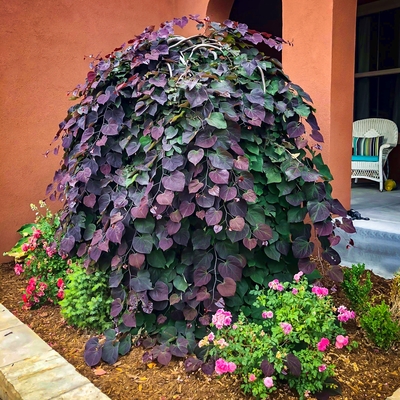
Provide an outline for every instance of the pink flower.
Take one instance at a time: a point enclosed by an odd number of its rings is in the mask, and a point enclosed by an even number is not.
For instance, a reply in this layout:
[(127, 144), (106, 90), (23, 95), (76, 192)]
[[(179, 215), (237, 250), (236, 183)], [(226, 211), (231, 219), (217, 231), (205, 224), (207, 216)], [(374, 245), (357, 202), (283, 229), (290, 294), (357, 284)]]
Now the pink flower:
[(336, 338), (336, 342), (335, 344), (336, 348), (340, 349), (347, 345), (348, 343), (348, 336), (338, 335)]
[(229, 363), (222, 358), (220, 358), (216, 360), (215, 365), (215, 371), (217, 375), (220, 375), (229, 372)]
[(281, 327), (285, 335), (289, 335), (291, 333), (292, 329), (293, 329), (291, 324), (289, 323), (288, 323), (282, 322), (284, 323), (280, 323), (280, 327)]
[(284, 289), (282, 285), (279, 281), (278, 279), (274, 279), (274, 280), (268, 283), (269, 288), (279, 291), (283, 291), (283, 289)]
[(268, 319), (266, 318), (270, 319), (273, 318), (274, 315), (272, 311), (266, 311), (262, 312), (262, 318), (264, 319)]
[(256, 376), (254, 374), (250, 374), (248, 379), (250, 383), (251, 382), (252, 382), (256, 380)]
[(209, 337), (207, 337), (210, 342), (214, 341), (215, 337), (214, 333), (211, 332), (208, 336)]
[(229, 326), (232, 322), (232, 316), (230, 312), (222, 309), (218, 309), (216, 313), (214, 314), (212, 318), (212, 322), (215, 326), (218, 329), (222, 329), (224, 325), (225, 326)]
[(354, 319), (356, 316), (355, 312), (347, 309), (346, 307), (342, 305), (338, 309), (338, 317), (337, 317), (340, 322), (346, 322), (350, 319)]
[(57, 281), (57, 287), (61, 289), (64, 288), (64, 282), (62, 278), (59, 278)]
[(301, 277), (304, 273), (302, 271), (298, 272), (298, 273), (294, 275), (294, 279), (297, 283), (299, 282)]
[(321, 372), (325, 371), (327, 367), (325, 366), (327, 365), (323, 364), (318, 367), (318, 371)]
[(23, 252), (27, 252), (29, 249), (29, 245), (26, 243), (24, 243), (21, 248), (22, 248), (22, 250)]
[(323, 337), (317, 345), (317, 349), (322, 352), (325, 351), (330, 344), (330, 343), (329, 339)]
[(235, 324), (233, 324), (232, 327), (233, 330), (235, 330), (239, 327)]
[(233, 372), (235, 371), (237, 367), (235, 363), (233, 362), (229, 362), (228, 365), (228, 372), (232, 373)]
[(296, 295), (298, 294), (298, 289), (294, 288), (293, 287), (292, 292), (295, 296)]
[(329, 291), (327, 288), (316, 286), (315, 285), (312, 289), (312, 293), (315, 293), (319, 298), (326, 297), (324, 296), (328, 295)]
[(23, 266), (20, 264), (15, 264), (14, 270), (16, 275), (19, 275), (24, 272)]
[(229, 344), (225, 341), (226, 340), (222, 338), (218, 340), (215, 343), (215, 345), (222, 349), (229, 346)]
[(57, 294), (57, 296), (61, 301), (64, 297), (64, 292), (63, 290), (59, 290)]
[(33, 232), (33, 237), (36, 239), (38, 239), (41, 235), (42, 232), (38, 229), (37, 229), (34, 227), (32, 228)]
[(274, 383), (272, 377), (266, 377), (263, 381), (265, 386), (268, 388), (270, 388), (274, 386)]

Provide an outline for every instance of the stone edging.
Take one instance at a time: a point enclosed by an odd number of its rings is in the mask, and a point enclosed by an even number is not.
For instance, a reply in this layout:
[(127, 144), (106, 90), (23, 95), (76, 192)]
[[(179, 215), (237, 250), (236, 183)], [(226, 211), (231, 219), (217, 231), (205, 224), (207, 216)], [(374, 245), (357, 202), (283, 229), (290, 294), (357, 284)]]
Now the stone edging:
[(0, 305), (0, 399), (7, 400), (48, 400), (52, 399), (63, 400), (111, 400), (104, 394), (87, 379), (77, 372), (76, 369), (1, 304)]

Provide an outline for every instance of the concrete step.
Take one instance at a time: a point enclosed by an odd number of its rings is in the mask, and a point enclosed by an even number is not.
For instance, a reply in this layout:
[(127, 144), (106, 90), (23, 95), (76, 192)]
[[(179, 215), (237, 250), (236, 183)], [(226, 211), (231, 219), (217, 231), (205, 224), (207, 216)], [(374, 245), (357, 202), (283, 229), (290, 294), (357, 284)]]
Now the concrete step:
[[(336, 233), (341, 236), (341, 242), (335, 247), (342, 259), (342, 265), (348, 266), (359, 263), (364, 263), (367, 269), (371, 270), (378, 275), (388, 278), (392, 278), (396, 272), (400, 270), (400, 224), (387, 221), (369, 221), (357, 220), (353, 222), (356, 229), (357, 233), (350, 235), (337, 228)], [(354, 246), (346, 250), (346, 245), (351, 237), (354, 242)]]
[(56, 399), (61, 400), (78, 399), (109, 400), (109, 397), (104, 394), (87, 379), (77, 372), (75, 368), (48, 345), (37, 335), (4, 307), (0, 303), (0, 399), (7, 400), (45, 400)]

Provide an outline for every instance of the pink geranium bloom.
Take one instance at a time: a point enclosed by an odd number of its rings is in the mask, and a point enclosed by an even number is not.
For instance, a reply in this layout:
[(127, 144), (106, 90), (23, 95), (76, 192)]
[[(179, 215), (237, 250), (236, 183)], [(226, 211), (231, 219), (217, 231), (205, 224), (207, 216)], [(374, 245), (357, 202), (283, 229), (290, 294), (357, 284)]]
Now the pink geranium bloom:
[(348, 341), (348, 336), (338, 335), (336, 338), (336, 342), (335, 344), (336, 348), (340, 349), (347, 345), (349, 340)]
[(325, 366), (327, 365), (323, 364), (318, 367), (319, 372), (321, 372), (325, 371), (327, 367)]
[(208, 336), (208, 339), (210, 342), (214, 341), (215, 337), (214, 333), (211, 332)]
[(323, 337), (317, 345), (317, 349), (322, 352), (325, 351), (330, 344), (330, 343), (329, 339)]
[(29, 245), (26, 243), (25, 242), (22, 246), (22, 251), (25, 252), (29, 250)]
[(312, 289), (312, 293), (316, 294), (319, 298), (320, 298), (324, 297), (328, 295), (329, 291), (327, 288), (316, 286), (315, 285)]
[(233, 362), (229, 362), (228, 365), (228, 372), (232, 373), (233, 372), (235, 371), (237, 367), (235, 363)]
[(63, 288), (64, 286), (64, 282), (62, 278), (59, 278), (57, 281), (57, 287), (59, 288)]
[(216, 313), (214, 314), (212, 318), (212, 322), (217, 329), (221, 329), (225, 326), (229, 326), (232, 322), (232, 316), (230, 312), (222, 309), (218, 309)]
[(284, 289), (282, 285), (279, 281), (278, 279), (274, 279), (274, 280), (268, 283), (269, 288), (279, 291), (283, 291)]
[(265, 319), (269, 318), (268, 319), (274, 318), (273, 317), (274, 315), (272, 311), (264, 311), (262, 314), (262, 318)]
[(294, 288), (293, 287), (292, 292), (295, 296), (296, 295), (298, 294), (298, 289)]
[(289, 335), (292, 331), (292, 329), (293, 329), (291, 324), (289, 323), (288, 323), (282, 322), (284, 323), (280, 323), (280, 327), (281, 327), (285, 335)]
[(249, 382), (252, 382), (256, 380), (256, 376), (254, 374), (250, 374), (249, 377)]
[(16, 275), (19, 275), (24, 272), (24, 270), (21, 264), (15, 264), (14, 270)]
[(274, 383), (272, 377), (266, 377), (263, 382), (264, 382), (264, 385), (268, 388), (270, 388), (274, 386)]
[(220, 375), (225, 373), (229, 372), (229, 363), (222, 358), (220, 358), (216, 360), (215, 365), (215, 370), (216, 374)]
[(294, 275), (294, 279), (297, 283), (299, 282), (301, 277), (304, 273), (301, 271), (300, 272)]

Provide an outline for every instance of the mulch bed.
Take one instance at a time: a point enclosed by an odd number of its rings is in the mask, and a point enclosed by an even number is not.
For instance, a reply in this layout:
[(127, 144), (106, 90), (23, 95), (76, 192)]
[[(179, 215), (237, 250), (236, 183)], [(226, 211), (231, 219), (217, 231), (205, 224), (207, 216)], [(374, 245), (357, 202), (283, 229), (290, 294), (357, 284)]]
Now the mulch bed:
[[(102, 364), (94, 368), (87, 367), (83, 359), (83, 348), (91, 333), (68, 326), (60, 315), (59, 308), (54, 306), (45, 306), (37, 310), (24, 311), (20, 308), (21, 296), (26, 286), (26, 280), (14, 274), (12, 263), (0, 265), (0, 302), (22, 321), (34, 330), (39, 336), (73, 365), (96, 386), (113, 400), (127, 399), (140, 400), (234, 400), (249, 400), (253, 397), (246, 396), (241, 392), (239, 380), (235, 376), (209, 377), (200, 372), (189, 374), (185, 373), (182, 360), (175, 360), (166, 367), (154, 364), (145, 365), (141, 362), (144, 349), (137, 347), (113, 365)], [(385, 399), (400, 387), (400, 357), (398, 357), (397, 347), (385, 352), (374, 347), (364, 336), (355, 322), (350, 322), (347, 326), (349, 337), (359, 343), (359, 347), (351, 351), (334, 349), (326, 355), (336, 366), (337, 379), (341, 382), (344, 400)], [(375, 275), (371, 274), (374, 287), (373, 294), (378, 299), (387, 299), (390, 293), (390, 281)], [(292, 400), (298, 398), (289, 392), (287, 387), (275, 392), (270, 398)], [(343, 304), (349, 306), (339, 284), (334, 297), (337, 305)], [(328, 285), (327, 287), (333, 286), (331, 281)]]

